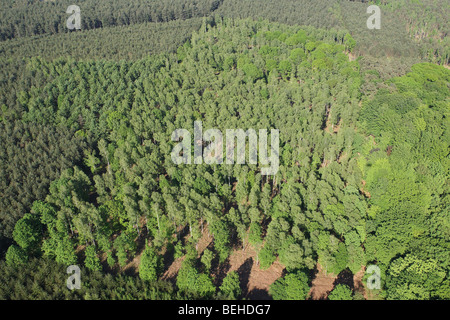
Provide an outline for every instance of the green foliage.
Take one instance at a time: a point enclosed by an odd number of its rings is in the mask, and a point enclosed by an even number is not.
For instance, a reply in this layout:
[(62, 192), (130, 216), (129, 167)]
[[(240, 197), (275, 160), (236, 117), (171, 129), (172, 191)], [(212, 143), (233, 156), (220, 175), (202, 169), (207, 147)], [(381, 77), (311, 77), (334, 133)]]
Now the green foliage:
[(94, 246), (91, 245), (86, 247), (85, 252), (85, 259), (84, 263), (87, 268), (93, 271), (101, 271), (102, 269), (100, 262), (100, 259), (98, 258), (96, 250)]
[[(108, 1), (117, 5), (113, 19), (106, 9), (97, 15), (86, 9), (86, 32), (61, 33), (59, 27), (38, 24), (20, 2), (13, 10), (18, 14), (17, 29), (11, 29), (11, 15), (0, 8), (0, 39), (15, 38), (0, 43), (0, 143), (3, 151), (0, 158), (0, 237), (15, 238), (6, 254), (8, 275), (13, 286), (6, 285), (8, 277), (0, 281), (0, 296), (98, 299), (171, 298), (241, 298), (238, 273), (230, 272), (224, 280), (218, 294), (211, 275), (212, 262), (218, 255), (219, 271), (234, 247), (254, 245), (261, 269), (268, 269), (276, 259), (286, 268), (286, 275), (273, 284), (269, 293), (276, 299), (307, 299), (309, 280), (301, 270), (320, 264), (325, 271), (336, 274), (347, 268), (354, 274), (375, 260), (387, 271), (383, 296), (392, 299), (448, 299), (449, 238), (448, 207), (448, 93), (449, 71), (426, 62), (414, 65), (406, 76), (402, 73), (412, 65), (410, 54), (435, 61), (448, 59), (446, 52), (414, 54), (414, 50), (436, 48), (441, 45), (409, 42), (404, 13), (399, 19), (388, 9), (383, 17), (385, 27), (368, 35), (354, 13), (365, 8), (362, 2), (284, 0), (275, 4), (265, 0), (200, 1), (184, 4), (177, 0), (162, 6), (149, 1), (139, 17), (124, 14), (143, 4)], [(202, 120), (205, 129), (278, 129), (280, 133), (280, 168), (275, 176), (261, 176), (261, 164), (175, 166), (171, 158), (171, 133), (177, 128), (192, 129), (193, 120)], [(61, 291), (37, 293), (37, 286), (51, 288), (55, 283), (39, 279), (32, 289), (10, 271), (13, 266), (30, 276), (44, 264), (53, 270), (77, 263), (77, 255), (83, 258), (88, 276), (87, 289), (78, 295)], [(138, 243), (146, 242), (137, 278), (117, 277), (120, 287), (111, 286), (111, 274), (99, 281), (101, 267), (98, 256), (105, 256), (111, 268), (123, 267), (136, 256)], [(176, 295), (170, 285), (159, 282), (163, 248), (173, 249), (175, 258), (185, 256), (176, 280)], [(197, 249), (208, 235), (214, 241), (199, 259)], [(263, 20), (233, 20), (225, 17), (258, 17), (293, 24), (283, 25)], [(348, 288), (337, 286), (329, 297), (348, 297)], [(202, 19), (192, 18), (218, 11), (219, 16)], [(29, 7), (38, 10), (33, 0)], [(28, 16), (30, 25), (22, 22)]]
[(20, 247), (15, 245), (11, 245), (8, 249), (6, 253), (5, 260), (8, 265), (12, 266), (16, 266), (24, 264), (28, 261), (28, 257), (26, 252)]
[(194, 289), (198, 296), (206, 298), (210, 298), (214, 295), (216, 291), (216, 287), (213, 285), (212, 280), (210, 276), (206, 274), (199, 274), (196, 280)]
[(347, 285), (343, 284), (337, 284), (329, 294), (328, 296), (328, 300), (353, 300), (353, 293), (351, 289)]
[(127, 232), (123, 232), (115, 239), (114, 244), (114, 248), (116, 249), (116, 253), (118, 258), (119, 265), (122, 267), (125, 266), (128, 261), (129, 257), (128, 254), (132, 254), (135, 252), (136, 248), (136, 243), (134, 242), (134, 238), (135, 238), (133, 234), (128, 234)]
[(259, 70), (257, 66), (252, 63), (248, 63), (242, 66), (242, 70), (244, 73), (246, 77), (247, 82), (254, 82), (257, 80), (262, 78), (263, 76), (263, 72), (260, 70)]
[[(82, 30), (102, 28), (108, 29), (112, 27), (143, 23), (148, 21), (157, 22), (165, 22), (205, 16), (213, 12), (218, 8), (219, 2), (215, 0), (187, 1), (173, 1), (169, 4), (156, 2), (151, 0), (139, 1), (134, 0), (125, 2), (118, 0), (107, 0), (100, 6), (94, 1), (89, 0), (82, 4)], [(60, 10), (51, 3), (42, 3), (38, 1), (31, 1), (26, 3), (18, 3), (12, 7), (4, 5), (1, 12), (0, 40), (24, 37), (45, 34), (54, 34), (67, 32), (66, 24), (67, 16), (64, 10)], [(67, 8), (71, 3), (63, 0), (60, 7)]]
[(282, 278), (277, 280), (274, 284), (271, 285), (269, 292), (274, 300), (305, 300), (308, 295), (310, 287), (308, 278), (304, 272), (298, 271), (295, 273), (291, 273)]
[(260, 268), (264, 270), (269, 268), (273, 263), (276, 259), (276, 257), (273, 253), (268, 247), (264, 246), (260, 251), (258, 255), (259, 263), (260, 261)]
[(450, 295), (449, 282), (446, 274), (447, 272), (432, 259), (427, 260), (423, 260), (411, 254), (409, 254), (404, 257), (398, 258), (391, 263), (388, 273), (386, 284), (387, 299), (400, 300), (418, 300), (441, 299), (448, 299)]
[(242, 292), (240, 287), (239, 274), (235, 271), (233, 271), (228, 273), (226, 277), (223, 280), (222, 284), (219, 289), (220, 289), (220, 291), (227, 299), (234, 300), (238, 299), (241, 295)]
[(57, 262), (61, 264), (66, 266), (73, 265), (77, 263), (77, 258), (76, 254), (73, 240), (68, 237), (70, 236), (60, 233), (54, 233), (52, 236), (44, 240), (42, 246), (42, 250), (45, 256), (49, 257), (53, 259)]
[(222, 221), (221, 220), (217, 220), (212, 224), (210, 225), (211, 231), (214, 237), (214, 242), (215, 248), (219, 254), (219, 258), (220, 262), (224, 262), (228, 256), (230, 251), (229, 244), (229, 233), (228, 233), (226, 224)]
[(176, 282), (178, 289), (187, 294), (192, 294), (199, 298), (211, 298), (216, 290), (209, 275), (202, 273), (198, 272), (194, 265), (195, 260), (191, 257), (187, 256), (183, 262), (181, 267), (178, 273)]
[(89, 153), (86, 149), (85, 151), (85, 157), (84, 161), (86, 165), (86, 166), (90, 168), (92, 173), (94, 173), (97, 171), (97, 167), (100, 163), (100, 160), (95, 156), (95, 152)]
[(284, 241), (280, 249), (279, 250), (279, 254), (280, 262), (285, 265), (288, 271), (292, 271), (304, 267), (304, 250), (300, 244), (294, 243), (292, 236)]
[(160, 261), (159, 257), (152, 247), (147, 246), (142, 254), (139, 267), (139, 275), (142, 280), (149, 281), (153, 281), (153, 282), (157, 281), (160, 271), (161, 266), (160, 265)]
[(121, 275), (114, 276), (110, 274), (105, 275), (99, 272), (93, 272), (88, 269), (81, 268), (82, 280), (81, 290), (71, 290), (67, 289), (66, 282), (68, 277), (66, 270), (67, 266), (58, 264), (52, 260), (44, 259), (31, 259), (27, 264), (19, 265), (9, 265), (2, 261), (0, 263), (0, 285), (0, 299), (3, 300), (172, 300), (178, 298), (184, 299), (183, 295), (176, 294), (171, 284), (167, 282), (159, 281), (155, 283), (150, 283), (142, 280), (137, 277), (132, 277)]
[(174, 247), (174, 258), (177, 259), (182, 257), (183, 255), (184, 257), (184, 251), (183, 244), (181, 242), (177, 242), (175, 246)]
[(203, 178), (198, 176), (194, 182), (194, 188), (201, 194), (207, 194), (210, 192), (211, 188), (211, 187), (207, 181)]
[[(51, 182), (60, 177), (62, 171), (68, 168), (81, 159), (81, 148), (86, 146), (86, 140), (76, 136), (71, 128), (46, 126), (41, 124), (7, 120), (0, 123), (0, 148), (4, 151), (0, 155), (0, 162), (3, 168), (0, 172), (0, 226), (0, 236), (11, 238), (15, 223), (26, 213), (30, 211), (32, 204), (35, 200), (44, 200)], [(0, 92), (0, 97), (4, 97), (3, 88)], [(8, 108), (11, 112), (13, 107), (10, 103)]]
[(448, 168), (448, 162), (444, 156), (447, 144), (443, 129), (446, 121), (443, 117), (444, 94), (439, 90), (430, 90), (429, 84), (436, 83), (438, 87), (449, 79), (450, 73), (443, 68), (425, 63), (414, 66), (413, 71), (405, 76), (391, 80), (398, 89), (393, 93), (380, 92), (364, 107), (362, 118), (365, 122), (367, 130), (375, 135), (384, 152), (377, 152), (369, 146), (364, 152), (369, 160), (363, 167), (367, 188), (371, 195), (369, 216), (374, 220), (374, 226), (369, 234), (365, 250), (372, 259), (376, 259), (386, 265), (395, 257), (417, 249), (417, 241), (435, 242), (440, 249), (433, 249), (438, 251), (444, 250), (442, 240), (430, 240), (437, 236), (427, 230), (427, 226), (442, 209), (438, 209), (443, 189), (442, 171), (431, 169), (437, 161)]
[(305, 31), (303, 30), (299, 30), (296, 34), (292, 35), (286, 39), (285, 43), (288, 45), (295, 46), (299, 45), (300, 44), (305, 44), (307, 40), (307, 35)]
[(284, 60), (280, 62), (278, 66), (278, 70), (280, 73), (281, 74), (285, 76), (289, 74), (292, 70), (292, 66), (291, 62), (287, 60)]
[(73, 265), (77, 263), (77, 259), (75, 251), (73, 242), (67, 237), (64, 237), (59, 240), (57, 244), (54, 252), (55, 256), (55, 261), (60, 263), (64, 265)]
[(344, 38), (344, 44), (347, 51), (352, 52), (356, 45), (356, 41), (353, 39), (351, 35), (347, 33)]
[(208, 249), (205, 249), (201, 258), (201, 261), (205, 267), (208, 272), (211, 268), (212, 260), (214, 259), (214, 255), (212, 251)]
[(259, 245), (262, 243), (261, 232), (261, 227), (259, 223), (255, 222), (254, 222), (250, 224), (249, 235), (249, 243), (255, 246)]
[(294, 63), (298, 65), (299, 64), (306, 58), (306, 54), (305, 54), (303, 49), (301, 48), (297, 48), (293, 50), (292, 50), (290, 54), (290, 58)]
[(336, 260), (336, 264), (334, 266), (331, 270), (334, 274), (338, 274), (347, 267), (348, 261), (348, 252), (346, 247), (344, 243), (340, 242), (338, 246), (338, 249), (335, 255)]
[(38, 216), (33, 214), (25, 214), (16, 224), (14, 229), (13, 234), (14, 239), (19, 246), (26, 252), (34, 252), (38, 250), (40, 242), (42, 238), (42, 225)]

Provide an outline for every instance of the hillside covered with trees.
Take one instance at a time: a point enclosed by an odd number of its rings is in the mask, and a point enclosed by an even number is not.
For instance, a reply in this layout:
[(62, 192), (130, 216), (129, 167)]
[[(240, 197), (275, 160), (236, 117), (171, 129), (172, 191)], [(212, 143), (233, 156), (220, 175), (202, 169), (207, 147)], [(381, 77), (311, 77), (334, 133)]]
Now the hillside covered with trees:
[[(367, 30), (367, 1), (268, 1), (264, 0), (134, 1), (81, 1), (83, 30), (70, 32), (65, 28), (67, 1), (2, 1), (0, 12), (0, 153), (0, 269), (0, 299), (239, 299), (255, 297), (249, 288), (250, 272), (278, 269), (280, 275), (267, 286), (266, 297), (282, 300), (310, 300), (316, 274), (357, 276), (372, 264), (381, 268), (381, 289), (357, 289), (345, 283), (336, 283), (326, 294), (329, 300), (370, 299), (450, 299), (450, 243), (449, 160), (450, 131), (448, 11), (444, 1), (380, 1), (383, 22), (381, 30)], [(189, 144), (195, 147), (194, 123), (201, 120), (204, 133), (209, 129), (279, 130), (279, 168), (275, 175), (262, 175), (262, 164), (175, 164), (170, 154), (177, 143), (172, 139), (174, 130), (185, 129), (191, 133)], [(66, 288), (66, 267), (79, 264), (83, 275), (83, 289), (71, 291)], [(251, 252), (253, 257), (237, 268), (234, 260), (238, 252)]]

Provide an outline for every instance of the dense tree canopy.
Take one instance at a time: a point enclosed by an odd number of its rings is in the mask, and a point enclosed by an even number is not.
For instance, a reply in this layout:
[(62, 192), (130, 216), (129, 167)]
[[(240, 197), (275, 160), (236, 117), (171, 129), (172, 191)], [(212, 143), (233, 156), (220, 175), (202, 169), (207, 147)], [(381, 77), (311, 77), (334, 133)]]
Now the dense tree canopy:
[[(372, 263), (382, 268), (382, 299), (449, 299), (450, 242), (449, 189), (449, 70), (439, 64), (448, 65), (447, 22), (435, 4), (423, 15), (416, 4), (411, 14), (404, 10), (409, 1), (382, 2), (384, 27), (376, 34), (366, 29), (366, 4), (359, 1), (268, 1), (264, 0), (136, 1), (107, 0), (98, 9), (91, 0), (80, 1), (83, 12), (83, 31), (65, 32), (65, 1), (2, 1), (0, 12), (0, 236), (1, 251), (0, 299), (173, 299), (177, 298), (240, 299), (247, 295), (242, 269), (221, 273), (236, 250), (254, 249), (254, 267), (265, 271), (275, 264), (283, 266), (283, 275), (270, 286), (269, 293), (273, 299), (304, 300), (310, 298), (311, 276), (319, 267), (327, 274), (355, 273)], [(193, 125), (201, 120), (203, 133), (216, 128), (224, 134), (230, 129), (279, 131), (279, 169), (272, 175), (263, 175), (264, 163), (228, 164), (175, 164), (170, 153), (178, 142), (171, 138), (175, 129), (185, 129), (192, 149), (211, 146), (205, 137), (196, 140)], [(65, 267), (78, 264), (88, 276), (81, 292), (65, 290)], [(351, 287), (338, 283), (327, 298), (331, 300), (348, 300), (354, 297)], [(173, 283), (162, 281), (168, 262), (178, 266)], [(122, 275), (133, 268), (135, 276)], [(212, 240), (204, 249), (205, 237)]]

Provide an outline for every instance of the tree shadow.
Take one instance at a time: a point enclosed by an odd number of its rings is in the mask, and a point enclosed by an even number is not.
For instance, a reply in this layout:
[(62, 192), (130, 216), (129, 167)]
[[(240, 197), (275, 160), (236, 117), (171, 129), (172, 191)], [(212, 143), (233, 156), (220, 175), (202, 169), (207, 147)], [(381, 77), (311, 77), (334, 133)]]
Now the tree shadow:
[(344, 284), (348, 286), (353, 292), (354, 288), (354, 276), (352, 272), (348, 269), (345, 269), (339, 273), (333, 284), (334, 287), (339, 284)]
[[(136, 249), (134, 253), (132, 255), (128, 254), (127, 265), (133, 261), (136, 257), (142, 254), (145, 249), (148, 242), (148, 232), (147, 228), (142, 228), (136, 240)], [(127, 269), (123, 271), (123, 274), (129, 276), (137, 276), (138, 274), (138, 267), (134, 266), (134, 267), (127, 268)], [(121, 270), (124, 268), (120, 268)]]
[[(213, 277), (213, 281), (214, 285), (218, 287), (218, 286), (222, 285), (223, 281), (231, 267), (229, 257), (222, 263), (220, 263), (219, 255), (215, 253), (211, 262), (211, 274)], [(214, 252), (214, 242), (212, 242), (208, 245), (207, 249), (213, 252)]]
[(239, 276), (240, 285), (242, 292), (242, 296), (247, 296), (248, 292), (248, 287), (249, 279), (251, 271), (253, 264), (254, 263), (253, 258), (250, 257), (238, 268), (237, 272)]
[[(166, 245), (166, 248), (162, 256), (162, 260), (163, 264), (161, 274), (164, 274), (172, 266), (176, 259), (175, 258), (175, 245), (179, 244), (180, 242), (183, 248), (186, 246), (186, 237), (189, 233), (189, 226), (185, 226), (185, 227), (178, 231), (175, 232), (177, 232), (176, 237), (176, 241), (173, 242)], [(175, 283), (176, 277), (171, 277), (166, 280), (173, 282), (174, 283)]]
[(168, 270), (175, 260), (174, 254), (175, 250), (174, 245), (172, 244), (168, 245), (162, 257), (163, 261), (163, 273)]
[(228, 272), (231, 267), (229, 259), (226, 259), (224, 263), (220, 264), (217, 265), (214, 272), (215, 277), (214, 278), (214, 285), (216, 285), (218, 287), (222, 285), (223, 281), (223, 279), (227, 276)]
[[(315, 264), (313, 269), (306, 269), (306, 268), (303, 270), (308, 277), (309, 281), (310, 281), (309, 285), (311, 286), (312, 284), (312, 280), (314, 280), (319, 272), (317, 265), (318, 264)], [(284, 269), (283, 272), (287, 270), (285, 269)]]
[(269, 292), (263, 289), (254, 289), (247, 294), (247, 298), (250, 300), (273, 300), (273, 299), (269, 294)]

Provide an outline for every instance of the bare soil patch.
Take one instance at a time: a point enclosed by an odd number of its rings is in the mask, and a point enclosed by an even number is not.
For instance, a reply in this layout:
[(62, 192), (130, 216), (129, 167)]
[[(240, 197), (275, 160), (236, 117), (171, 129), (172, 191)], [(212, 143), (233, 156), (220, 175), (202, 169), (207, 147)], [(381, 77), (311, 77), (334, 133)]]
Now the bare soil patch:
[(178, 272), (181, 267), (183, 261), (185, 257), (182, 257), (177, 259), (166, 269), (161, 278), (163, 280), (169, 280), (174, 281)]
[(312, 286), (310, 291), (310, 295), (311, 299), (316, 300), (326, 300), (329, 294), (334, 288), (338, 284), (344, 284), (350, 287), (355, 293), (357, 292), (363, 295), (367, 301), (368, 297), (364, 284), (362, 280), (364, 276), (365, 272), (365, 268), (363, 265), (361, 270), (354, 275), (347, 269), (343, 271), (338, 275), (330, 274), (326, 274), (319, 263), (318, 265), (317, 263), (316, 268), (317, 269), (315, 278), (312, 282)]
[[(172, 257), (173, 253), (166, 251), (164, 254), (164, 270), (163, 274), (161, 278), (162, 280), (166, 280), (175, 281), (177, 275), (180, 268), (185, 257), (184, 256), (174, 260)], [(197, 245), (197, 250), (199, 258), (204, 251), (204, 250), (212, 244), (213, 238), (209, 233), (207, 226), (204, 226), (202, 236), (199, 241)], [(183, 244), (187, 242), (190, 236), (188, 231), (182, 238)]]
[(366, 268), (363, 266), (360, 271), (355, 274), (354, 277), (354, 291), (362, 294), (367, 301), (368, 299), (368, 295), (365, 287), (363, 282), (363, 278), (365, 274)]
[(337, 276), (332, 274), (326, 274), (318, 262), (316, 266), (317, 271), (316, 276), (312, 282), (312, 286), (309, 293), (311, 299), (316, 300), (326, 300), (329, 293), (334, 287), (335, 280), (337, 279)]
[(279, 278), (282, 276), (285, 268), (280, 264), (278, 260), (273, 263), (267, 270), (261, 270), (257, 261), (257, 251), (251, 246), (247, 246), (243, 249), (235, 249), (225, 263), (227, 266), (227, 272), (236, 271), (239, 275), (243, 297), (248, 299), (257, 300), (269, 300), (271, 298), (268, 292), (270, 285), (274, 283)]

